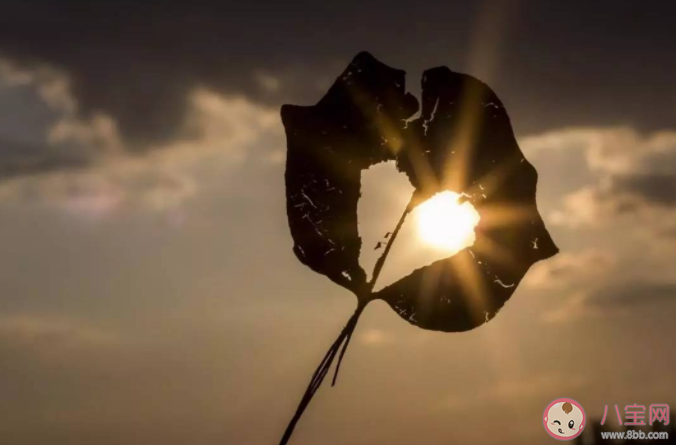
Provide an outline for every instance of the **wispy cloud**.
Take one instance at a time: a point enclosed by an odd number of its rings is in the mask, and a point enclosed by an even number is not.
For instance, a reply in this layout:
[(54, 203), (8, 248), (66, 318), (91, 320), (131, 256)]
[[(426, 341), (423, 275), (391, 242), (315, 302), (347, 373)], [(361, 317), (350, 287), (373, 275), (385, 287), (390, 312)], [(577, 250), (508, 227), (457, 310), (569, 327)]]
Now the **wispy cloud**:
[(0, 317), (0, 348), (18, 350), (35, 354), (42, 358), (58, 358), (68, 354), (79, 354), (85, 351), (97, 351), (120, 345), (123, 339), (118, 333), (110, 332), (77, 320), (60, 317), (27, 315), (16, 315)]

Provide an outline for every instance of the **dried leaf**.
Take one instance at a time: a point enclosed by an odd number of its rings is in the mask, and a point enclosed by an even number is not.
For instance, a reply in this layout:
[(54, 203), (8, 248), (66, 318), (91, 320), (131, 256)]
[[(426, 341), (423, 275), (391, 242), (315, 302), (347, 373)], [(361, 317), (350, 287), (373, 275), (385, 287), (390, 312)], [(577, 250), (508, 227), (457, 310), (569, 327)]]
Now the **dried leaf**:
[[(367, 53), (359, 53), (318, 104), (313, 106), (283, 106), (282, 114), (288, 145), (286, 173), (287, 215), (296, 255), (302, 263), (354, 293), (358, 299), (357, 309), (318, 367), (280, 444), (287, 444), (297, 422), (322, 382), (340, 349), (336, 374), (364, 306), (374, 299), (383, 299), (405, 320), (422, 328), (449, 332), (470, 330), (491, 319), (511, 296), (529, 268), (537, 261), (551, 257), (558, 252), (537, 210), (536, 197), (537, 172), (520, 151), (503, 104), (489, 87), (471, 76), (454, 72), (444, 67), (429, 69), (423, 76), (421, 117), (410, 119), (418, 110), (418, 101), (405, 90), (405, 72), (386, 66)], [(414, 207), (444, 189), (459, 193), (475, 207), (481, 217), (474, 244), (452, 256), (422, 268), (377, 292), (373, 288), (391, 247), (406, 217)], [(406, 210), (383, 245), (370, 282), (358, 261), (362, 242), (358, 232), (357, 204), (361, 194), (360, 172), (377, 163), (395, 159), (399, 171), (407, 175), (415, 191)]]

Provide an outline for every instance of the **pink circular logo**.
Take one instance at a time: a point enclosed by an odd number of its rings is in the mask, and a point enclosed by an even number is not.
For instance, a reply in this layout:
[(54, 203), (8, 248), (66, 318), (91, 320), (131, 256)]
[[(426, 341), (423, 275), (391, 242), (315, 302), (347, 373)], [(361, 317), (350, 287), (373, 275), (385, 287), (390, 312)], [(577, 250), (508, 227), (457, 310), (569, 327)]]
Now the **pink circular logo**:
[(549, 403), (545, 409), (543, 415), (543, 424), (545, 429), (550, 436), (558, 440), (571, 440), (577, 437), (581, 434), (586, 422), (586, 415), (582, 406), (575, 400), (568, 398), (558, 398)]

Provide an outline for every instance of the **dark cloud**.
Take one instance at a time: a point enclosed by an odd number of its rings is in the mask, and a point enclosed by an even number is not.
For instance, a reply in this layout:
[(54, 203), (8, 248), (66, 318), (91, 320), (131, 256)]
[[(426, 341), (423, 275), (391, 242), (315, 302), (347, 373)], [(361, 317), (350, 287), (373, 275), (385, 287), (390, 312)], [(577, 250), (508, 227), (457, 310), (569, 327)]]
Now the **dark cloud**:
[(651, 204), (669, 207), (676, 205), (676, 165), (674, 165), (674, 174), (640, 174), (621, 176), (616, 178), (612, 188), (615, 193), (621, 194), (625, 193), (630, 195), (639, 197)]
[[(662, 145), (658, 151), (650, 151), (651, 144), (637, 142), (630, 152), (625, 154), (624, 159), (629, 165), (628, 172), (610, 172), (606, 182), (599, 185), (592, 189), (592, 204), (611, 217), (622, 215), (628, 216), (651, 218), (655, 215), (662, 221), (658, 226), (669, 228), (668, 221), (670, 212), (676, 210), (676, 138), (670, 144)], [(670, 230), (659, 229), (664, 234)], [(613, 160), (609, 158), (611, 165)]]
[(88, 155), (81, 150), (63, 146), (53, 147), (46, 144), (30, 143), (3, 138), (0, 134), (0, 178), (6, 179), (21, 175), (40, 173), (68, 169), (81, 168), (89, 164), (90, 160)]
[[(543, 3), (529, 0), (513, 2), (420, 3), (349, 0), (332, 4), (269, 2), (121, 2), (43, 1), (3, 3), (0, 19), (0, 55), (29, 70), (51, 65), (67, 75), (77, 108), (69, 118), (89, 124), (99, 114), (110, 116), (121, 136), (120, 149), (134, 154), (169, 145), (185, 131), (185, 119), (190, 105), (188, 93), (202, 87), (224, 94), (245, 96), (248, 100), (276, 108), (283, 103), (309, 104), (316, 102), (347, 62), (360, 50), (368, 49), (388, 64), (408, 70), (408, 88), (417, 93), (420, 72), (430, 66), (443, 65), (472, 74), (488, 82), (508, 106), (516, 132), (527, 133), (577, 124), (592, 125), (630, 123), (639, 128), (660, 128), (672, 124), (676, 93), (670, 73), (676, 72), (676, 40), (670, 31), (670, 18), (676, 14), (676, 4), (669, 2), (644, 4), (639, 11), (635, 2), (616, 1)], [(98, 138), (76, 140), (87, 149), (78, 151), (66, 145), (39, 144), (19, 150), (0, 140), (0, 178), (83, 166), (105, 150)], [(647, 177), (619, 184), (626, 191), (656, 193), (656, 203), (670, 199), (666, 190)], [(0, 110), (14, 105), (0, 100)]]
[[(671, 28), (676, 6), (673, 2), (598, 1), (594, 2), (468, 2), (460, 6), (455, 2), (363, 2), (354, 0), (330, 3), (260, 1), (256, 2), (49, 2), (45, 1), (4, 3), (0, 20), (0, 52), (28, 64), (46, 62), (62, 68), (71, 76), (73, 90), (84, 114), (100, 111), (110, 113), (119, 123), (122, 132), (138, 149), (150, 141), (172, 138), (183, 116), (187, 91), (200, 84), (227, 93), (236, 93), (277, 105), (283, 102), (312, 103), (319, 98), (318, 83), (330, 81), (358, 50), (369, 50), (388, 63), (416, 73), (425, 67), (443, 63), (487, 80), (506, 101), (518, 128), (527, 132), (576, 123), (635, 123), (641, 126), (662, 127), (671, 122), (676, 97), (671, 76), (676, 69), (676, 41)], [(270, 91), (255, 73), (263, 73), (281, 79), (280, 88)]]
[(610, 285), (600, 289), (591, 295), (588, 301), (591, 305), (609, 308), (628, 307), (632, 307), (649, 303), (671, 303), (676, 302), (676, 284), (665, 284), (646, 282), (640, 282), (638, 283), (624, 283), (621, 285)]
[[(233, 15), (230, 8), (218, 6), (151, 2), (129, 3), (97, 2), (91, 3), (66, 2), (59, 4), (39, 2), (15, 4), (3, 12), (0, 34), (0, 51), (28, 66), (48, 63), (65, 70), (71, 81), (72, 92), (80, 105), (83, 116), (98, 112), (109, 113), (114, 117), (133, 148), (142, 149), (146, 144), (171, 139), (180, 127), (186, 106), (187, 94), (194, 87), (207, 86), (226, 93), (243, 94), (261, 101), (268, 99), (269, 93), (255, 75), (257, 70), (274, 71), (276, 76), (283, 75), (284, 65), (293, 63), (293, 57), (280, 63), (273, 47), (279, 42), (267, 41), (268, 34), (274, 31), (275, 21), (259, 20), (257, 25)], [(311, 68), (309, 62), (303, 69)]]

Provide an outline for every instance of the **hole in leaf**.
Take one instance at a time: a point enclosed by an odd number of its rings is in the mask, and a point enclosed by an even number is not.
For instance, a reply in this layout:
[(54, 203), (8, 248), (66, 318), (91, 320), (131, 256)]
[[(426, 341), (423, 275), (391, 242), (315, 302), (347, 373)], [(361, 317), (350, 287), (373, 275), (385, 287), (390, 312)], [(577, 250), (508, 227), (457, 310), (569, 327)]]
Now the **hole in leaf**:
[[(370, 281), (376, 263), (382, 253), (397, 222), (408, 204), (414, 189), (405, 175), (397, 170), (395, 161), (387, 161), (372, 166), (368, 169), (361, 172), (361, 196), (358, 202), (358, 214), (359, 234), (362, 241), (359, 262)], [(382, 282), (382, 274), (377, 281)], [(394, 246), (401, 241), (398, 239)]]
[(433, 196), (416, 207), (408, 216), (391, 250), (387, 261), (375, 286), (376, 291), (381, 289), (408, 275), (413, 271), (454, 255), (463, 249), (472, 246), (476, 238), (474, 230), (479, 221), (479, 215), (475, 208), (468, 201), (459, 205), (458, 200), (461, 196), (457, 193), (449, 191), (444, 191)]
[[(475, 230), (480, 218), (479, 214), (469, 201), (459, 202), (462, 195), (448, 190), (436, 194), (416, 207), (407, 217), (392, 248), (374, 288), (376, 291), (408, 275), (413, 271), (455, 254), (461, 250), (472, 245), (475, 240)], [(413, 189), (405, 175), (398, 171), (394, 161), (377, 164), (362, 172), (361, 181), (361, 197), (358, 203), (359, 232), (362, 242), (359, 262), (370, 280), (376, 262), (381, 255), (397, 222), (408, 203)]]

